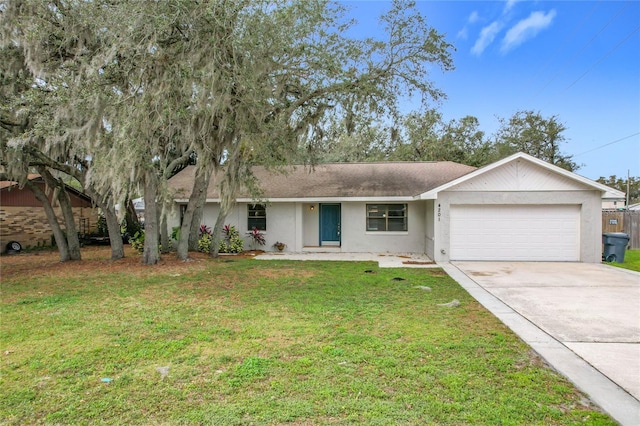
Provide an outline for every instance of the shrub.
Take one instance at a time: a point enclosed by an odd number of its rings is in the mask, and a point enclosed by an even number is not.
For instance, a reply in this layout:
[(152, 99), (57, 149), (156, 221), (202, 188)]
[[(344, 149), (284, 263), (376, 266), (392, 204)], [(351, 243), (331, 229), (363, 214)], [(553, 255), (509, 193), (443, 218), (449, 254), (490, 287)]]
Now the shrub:
[(108, 228), (105, 216), (101, 213), (98, 218), (97, 225), (97, 231), (99, 235), (104, 236), (108, 235)]
[(205, 225), (205, 224), (201, 224), (199, 230), (199, 236), (201, 237), (205, 235), (207, 235), (211, 236), (212, 234), (211, 228)]
[(252, 241), (252, 245), (255, 250), (256, 245), (260, 245), (262, 246), (266, 244), (266, 241), (264, 235), (261, 231), (254, 227), (252, 231), (249, 232), (249, 236), (251, 237)]
[(223, 229), (224, 239), (220, 242), (219, 251), (221, 253), (239, 253), (243, 251), (244, 242), (235, 226), (225, 225)]
[(209, 253), (212, 241), (212, 236), (209, 234), (204, 234), (199, 238), (198, 243), (198, 251), (205, 253)]
[[(223, 239), (220, 243), (219, 248), (219, 253), (239, 253), (243, 251), (244, 242), (236, 228), (233, 226), (225, 225), (223, 229)], [(211, 252), (210, 251), (213, 238), (211, 229), (205, 225), (201, 225), (200, 230), (200, 237), (198, 241), (198, 251), (205, 253)]]
[(142, 253), (144, 250), (145, 233), (144, 230), (138, 230), (129, 240), (129, 242), (132, 247), (140, 253)]
[(172, 240), (176, 240), (177, 242), (180, 238), (180, 235), (181, 227), (179, 226), (175, 227), (172, 227), (171, 238)]

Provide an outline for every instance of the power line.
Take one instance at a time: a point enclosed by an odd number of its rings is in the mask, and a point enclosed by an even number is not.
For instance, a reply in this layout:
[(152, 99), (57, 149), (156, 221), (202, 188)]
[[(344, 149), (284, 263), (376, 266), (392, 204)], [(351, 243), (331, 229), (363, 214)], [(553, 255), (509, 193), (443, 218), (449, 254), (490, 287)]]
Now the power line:
[(581, 22), (575, 26), (570, 34), (566, 37), (564, 41), (549, 58), (547, 62), (529, 79), (529, 82), (533, 82), (553, 61), (558, 54), (569, 42), (575, 36), (579, 29), (583, 27), (599, 6), (601, 2), (599, 0), (590, 11), (587, 15), (585, 15)]
[(559, 71), (554, 74), (552, 78), (541, 88), (537, 94), (542, 93), (564, 70), (569, 65), (590, 45), (594, 42), (601, 33), (623, 12), (625, 8), (629, 6), (631, 2), (626, 2), (610, 20), (589, 40), (586, 44), (563, 65)]
[(574, 158), (583, 155), (600, 149), (605, 147), (625, 140), (635, 136), (640, 135), (640, 131), (635, 133), (602, 145), (597, 147), (573, 156)]
[(619, 47), (623, 44), (630, 38), (639, 30), (640, 30), (640, 26), (637, 26), (632, 32), (613, 48), (600, 58), (586, 71), (566, 88), (564, 89), (563, 93), (573, 86), (601, 62), (605, 59)]

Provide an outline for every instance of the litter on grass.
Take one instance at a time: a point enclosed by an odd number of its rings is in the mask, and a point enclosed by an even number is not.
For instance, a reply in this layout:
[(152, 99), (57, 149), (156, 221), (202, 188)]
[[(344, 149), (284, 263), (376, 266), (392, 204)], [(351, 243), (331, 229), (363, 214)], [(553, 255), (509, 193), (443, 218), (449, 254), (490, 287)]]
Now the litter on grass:
[(459, 307), (460, 305), (460, 304), (459, 300), (455, 299), (451, 301), (452, 302), (442, 304), (438, 304), (438, 306), (454, 308), (452, 307)]
[(164, 366), (160, 367), (157, 367), (156, 370), (159, 374), (160, 372), (161, 380), (164, 380), (167, 376), (169, 372), (170, 367), (168, 366)]

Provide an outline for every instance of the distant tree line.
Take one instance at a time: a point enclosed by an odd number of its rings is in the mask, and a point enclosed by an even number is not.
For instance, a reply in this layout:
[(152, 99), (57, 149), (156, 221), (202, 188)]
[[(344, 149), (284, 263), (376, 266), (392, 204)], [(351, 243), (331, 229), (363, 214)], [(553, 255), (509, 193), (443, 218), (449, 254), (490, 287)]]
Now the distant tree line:
[(634, 204), (640, 202), (640, 178), (631, 176), (627, 177), (620, 177), (613, 175), (607, 178), (603, 177), (598, 178), (597, 181), (610, 187), (621, 191), (628, 195), (629, 200), (629, 204)]
[(366, 119), (355, 122), (352, 118), (332, 123), (330, 135), (321, 147), (319, 156), (321, 162), (386, 161), (452, 161), (478, 167), (486, 165), (517, 152), (523, 152), (570, 171), (575, 171), (580, 167), (572, 158), (561, 151), (561, 146), (566, 140), (563, 132), (567, 129), (557, 116), (543, 117), (539, 111), (517, 111), (510, 119), (499, 118), (500, 126), (495, 134), (487, 135), (481, 129), (479, 121), (476, 117), (468, 116), (447, 122), (443, 121), (442, 116), (437, 110), (431, 109), (423, 113), (408, 113), (391, 126), (384, 126)]

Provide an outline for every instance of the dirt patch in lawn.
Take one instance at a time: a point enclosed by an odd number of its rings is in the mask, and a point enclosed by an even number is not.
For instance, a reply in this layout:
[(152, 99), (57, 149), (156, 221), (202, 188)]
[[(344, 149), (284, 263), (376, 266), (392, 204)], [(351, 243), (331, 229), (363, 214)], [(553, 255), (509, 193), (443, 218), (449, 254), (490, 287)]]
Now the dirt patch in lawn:
[(302, 270), (291, 268), (279, 268), (277, 269), (260, 269), (259, 273), (261, 277), (269, 278), (290, 277), (297, 277), (308, 278), (316, 275), (311, 271)]
[[(117, 260), (110, 260), (111, 253), (109, 246), (84, 246), (81, 251), (82, 261), (59, 262), (59, 252), (52, 250), (46, 250), (0, 256), (0, 276), (4, 280), (15, 278), (25, 279), (45, 276), (53, 278), (78, 277), (83, 275), (92, 274), (97, 270), (107, 273), (125, 273), (136, 276), (142, 276), (192, 273), (203, 269), (213, 262), (225, 263), (253, 257), (262, 252), (258, 251), (251, 251), (236, 255), (227, 255), (214, 259), (205, 253), (193, 252), (189, 254), (190, 259), (186, 261), (178, 259), (175, 253), (163, 254), (159, 263), (155, 265), (145, 265), (141, 263), (141, 255), (130, 247), (125, 245), (125, 257)], [(286, 271), (279, 276), (287, 275)]]

